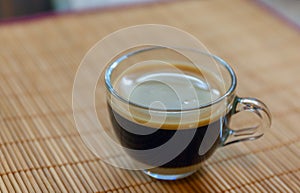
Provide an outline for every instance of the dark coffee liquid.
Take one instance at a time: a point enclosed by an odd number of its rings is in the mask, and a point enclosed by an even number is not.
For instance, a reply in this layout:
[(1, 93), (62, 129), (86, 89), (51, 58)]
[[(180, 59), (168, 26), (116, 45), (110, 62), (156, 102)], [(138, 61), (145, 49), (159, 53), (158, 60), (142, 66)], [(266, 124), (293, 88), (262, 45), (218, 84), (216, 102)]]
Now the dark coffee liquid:
[[(133, 67), (124, 72), (114, 83), (114, 89), (123, 97), (129, 101), (147, 109), (132, 107), (130, 110), (117, 100), (108, 100), (108, 108), (110, 112), (110, 119), (119, 142), (125, 148), (130, 149), (127, 153), (136, 160), (159, 169), (163, 168), (164, 171), (155, 171), (155, 173), (182, 173), (193, 171), (192, 167), (197, 165), (207, 158), (214, 152), (220, 141), (220, 131), (223, 125), (223, 119), (220, 112), (208, 109), (201, 110), (201, 114), (197, 114), (198, 110), (194, 111), (188, 111), (189, 115), (181, 111), (183, 110), (196, 108), (200, 105), (209, 103), (222, 95), (222, 91), (218, 86), (218, 81), (212, 74), (182, 65), (158, 65), (147, 63)], [(167, 114), (167, 120), (160, 120), (161, 116), (160, 112), (155, 112), (154, 119), (147, 110), (148, 107), (156, 109), (160, 109), (177, 110), (175, 114)], [(178, 137), (167, 150), (160, 151), (158, 147), (165, 147), (164, 145), (174, 138), (174, 136)], [(199, 153), (200, 146), (202, 147), (204, 141), (210, 145), (204, 154)], [(206, 135), (208, 131), (217, 137), (209, 140)], [(142, 154), (148, 150), (156, 150), (151, 154)], [(162, 161), (165, 155), (171, 155), (167, 161)], [(129, 151), (131, 150), (140, 150), (138, 151)]]
[[(127, 148), (137, 150), (145, 150), (152, 149), (158, 147), (162, 145), (172, 138), (175, 132), (179, 132), (178, 134), (183, 136), (189, 135), (189, 132), (195, 132), (194, 136), (186, 148), (176, 157), (160, 167), (173, 168), (191, 166), (199, 163), (203, 161), (209, 157), (215, 150), (219, 143), (219, 137), (217, 138), (208, 152), (203, 155), (199, 155), (199, 149), (208, 127), (208, 124), (197, 128), (191, 129), (190, 128), (186, 129), (175, 130), (169, 129), (158, 129), (145, 126), (131, 121), (123, 117), (115, 111), (114, 112), (108, 104), (110, 113), (110, 118), (114, 128), (115, 133), (117, 136), (121, 145)], [(131, 156), (135, 159), (143, 163), (150, 165), (156, 165), (156, 160), (152, 160), (146, 157), (142, 157), (137, 154), (136, 155), (131, 153)], [(214, 130), (214, 132), (219, 133), (220, 128), (222, 128), (221, 124), (223, 124), (221, 120), (210, 123), (209, 129)], [(137, 129), (142, 130), (148, 133), (155, 129), (156, 131), (148, 135), (142, 135), (134, 134), (133, 130)]]

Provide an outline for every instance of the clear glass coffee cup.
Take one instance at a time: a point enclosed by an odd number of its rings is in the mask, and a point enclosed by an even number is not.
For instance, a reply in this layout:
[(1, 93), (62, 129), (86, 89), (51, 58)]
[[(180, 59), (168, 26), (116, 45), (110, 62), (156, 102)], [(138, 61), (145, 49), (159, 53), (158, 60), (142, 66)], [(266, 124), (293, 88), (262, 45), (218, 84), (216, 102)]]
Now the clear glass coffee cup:
[[(148, 46), (134, 49), (115, 58), (106, 69), (105, 73), (106, 99), (110, 123), (118, 143), (124, 148), (126, 153), (135, 161), (146, 166), (143, 170), (146, 174), (157, 179), (172, 180), (183, 178), (192, 174), (198, 170), (203, 162), (213, 154), (217, 148), (239, 142), (258, 139), (263, 136), (263, 129), (271, 127), (271, 115), (266, 105), (256, 98), (240, 97), (236, 95), (237, 78), (231, 66), (220, 58), (209, 53), (190, 49), (159, 47), (161, 46)], [(242, 122), (245, 127), (231, 129), (231, 122), (238, 118), (233, 115), (251, 113), (256, 118), (250, 117)]]

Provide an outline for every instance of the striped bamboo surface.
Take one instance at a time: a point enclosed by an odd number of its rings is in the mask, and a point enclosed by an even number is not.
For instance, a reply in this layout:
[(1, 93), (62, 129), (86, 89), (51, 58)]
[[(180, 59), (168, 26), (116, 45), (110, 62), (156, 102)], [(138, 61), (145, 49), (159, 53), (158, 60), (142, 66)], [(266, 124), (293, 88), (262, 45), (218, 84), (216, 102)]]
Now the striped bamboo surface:
[[(158, 4), (122, 9), (99, 11), (82, 14), (71, 14), (9, 24), (0, 25), (0, 164), (0, 192), (177, 192), (300, 192), (300, 131), (299, 126), (300, 104), (299, 100), (300, 66), (300, 37), (298, 31), (274, 16), (254, 2), (243, 0), (215, 0), (211, 1), (189, 1)], [(143, 23), (157, 23), (171, 25), (187, 31), (197, 37), (214, 53), (222, 57), (232, 65), (238, 76), (238, 94), (242, 96), (254, 96), (260, 98), (269, 106), (273, 116), (273, 124), (271, 129), (266, 130), (263, 138), (254, 142), (246, 142), (220, 149), (206, 162), (200, 171), (188, 178), (176, 181), (161, 181), (153, 179), (137, 171), (128, 171), (115, 168), (102, 162), (85, 147), (75, 127), (71, 109), (72, 86), (77, 67), (85, 54), (91, 46), (106, 35), (120, 28)]]

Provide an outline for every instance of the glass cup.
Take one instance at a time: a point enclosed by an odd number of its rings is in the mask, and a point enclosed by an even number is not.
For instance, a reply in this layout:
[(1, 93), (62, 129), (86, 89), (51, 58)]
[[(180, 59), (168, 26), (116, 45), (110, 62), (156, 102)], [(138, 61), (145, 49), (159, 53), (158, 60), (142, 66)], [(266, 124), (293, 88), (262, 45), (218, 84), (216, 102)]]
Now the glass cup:
[[(172, 180), (186, 177), (198, 170), (203, 162), (212, 155), (217, 148), (238, 142), (257, 139), (263, 136), (263, 129), (271, 126), (271, 115), (265, 104), (257, 99), (240, 97), (236, 96), (236, 87), (237, 83), (236, 76), (232, 68), (225, 61), (214, 55), (191, 49), (169, 48), (156, 46), (137, 48), (119, 56), (110, 63), (105, 72), (105, 84), (107, 91), (107, 104), (111, 123), (118, 142), (124, 148), (126, 152), (134, 161), (145, 165), (143, 172), (157, 179)], [(231, 121), (240, 121), (245, 127), (231, 129)], [(243, 113), (255, 115), (252, 117), (247, 115), (247, 120), (242, 120), (232, 116)]]

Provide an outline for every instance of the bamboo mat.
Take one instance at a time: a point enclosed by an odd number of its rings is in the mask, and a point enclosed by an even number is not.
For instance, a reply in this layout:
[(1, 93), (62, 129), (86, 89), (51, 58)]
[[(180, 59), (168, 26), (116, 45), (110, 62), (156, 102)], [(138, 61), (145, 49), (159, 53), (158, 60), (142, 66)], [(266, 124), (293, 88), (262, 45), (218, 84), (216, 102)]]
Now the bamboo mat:
[[(252, 1), (240, 0), (225, 1), (221, 0), (211, 1), (190, 1), (167, 3), (81, 14), (71, 14), (9, 24), (0, 25), (0, 192), (170, 192), (300, 192), (300, 131), (298, 122), (300, 113), (300, 91), (299, 87), (300, 79), (300, 39), (299, 32)], [(219, 149), (204, 165), (200, 171), (188, 178), (176, 181), (163, 181), (155, 180), (139, 172), (117, 169), (103, 163), (88, 150), (82, 142), (74, 124), (71, 105), (72, 86), (77, 67), (84, 55), (92, 45), (109, 33), (121, 28), (142, 23), (157, 23), (175, 26), (192, 34), (201, 40), (212, 52), (228, 61), (234, 68), (238, 76), (238, 94), (242, 96), (254, 96), (260, 98), (269, 106), (273, 116), (273, 127), (265, 131), (265, 136), (258, 141), (242, 143)]]

